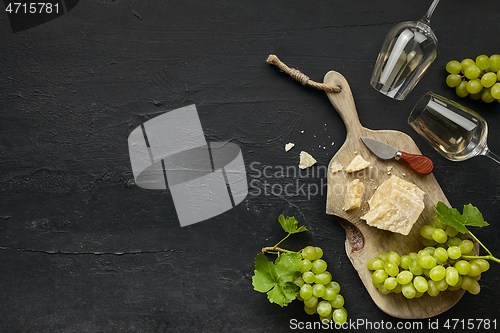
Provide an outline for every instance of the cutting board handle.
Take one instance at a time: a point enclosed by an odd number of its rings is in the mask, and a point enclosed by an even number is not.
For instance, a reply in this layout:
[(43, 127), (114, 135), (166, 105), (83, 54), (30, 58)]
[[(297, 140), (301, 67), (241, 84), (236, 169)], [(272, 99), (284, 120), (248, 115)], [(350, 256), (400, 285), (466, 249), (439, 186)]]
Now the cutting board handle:
[(362, 136), (362, 127), (358, 117), (352, 93), (349, 84), (342, 74), (335, 71), (329, 71), (324, 78), (324, 83), (329, 85), (341, 87), (342, 91), (338, 93), (334, 92), (327, 92), (327, 96), (334, 107), (341, 117), (346, 127), (348, 137), (351, 136), (358, 138)]

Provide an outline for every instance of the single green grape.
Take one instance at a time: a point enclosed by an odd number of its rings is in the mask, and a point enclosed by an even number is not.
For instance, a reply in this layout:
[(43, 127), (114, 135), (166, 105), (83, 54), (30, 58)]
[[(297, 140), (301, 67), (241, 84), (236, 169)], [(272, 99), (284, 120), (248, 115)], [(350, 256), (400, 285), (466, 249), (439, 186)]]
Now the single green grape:
[(332, 274), (327, 271), (315, 275), (315, 283), (325, 285), (325, 286), (329, 283), (330, 283), (332, 279)]
[(413, 278), (413, 274), (409, 271), (405, 271), (407, 270), (400, 272), (397, 276), (397, 282), (402, 285), (405, 285), (411, 282)]
[(324, 272), (327, 268), (327, 263), (322, 259), (317, 259), (312, 262), (312, 265), (311, 270), (314, 274), (318, 274)]
[(415, 298), (419, 298), (424, 295), (424, 292), (419, 292), (417, 289), (415, 296)]
[(374, 282), (379, 284), (384, 282), (388, 277), (388, 275), (386, 271), (384, 270), (375, 270), (372, 275), (372, 279)]
[(500, 56), (499, 54), (495, 54), (491, 56), (490, 57), (490, 65), (489, 70), (493, 72), (497, 72), (500, 71)]
[(316, 255), (316, 249), (312, 246), (306, 246), (301, 252), (302, 258), (305, 259), (309, 260), (311, 261), (315, 259)]
[[(491, 87), (490, 92), (493, 98), (494, 97), (496, 99), (500, 99), (500, 83), (497, 82)], [(498, 73), (498, 79), (500, 82), (500, 70)]]
[(336, 309), (333, 313), (333, 316), (332, 316), (334, 323), (340, 325), (346, 322), (347, 320), (347, 313), (345, 309)]
[(315, 274), (310, 271), (309, 271), (302, 273), (302, 278), (306, 284), (311, 284), (315, 282)]
[(450, 246), (447, 250), (449, 258), (454, 259), (459, 259), (462, 254), (462, 252), (458, 246)]
[(456, 95), (462, 98), (468, 96), (468, 92), (466, 88), (467, 86), (467, 82), (465, 81), (461, 81), (459, 85), (455, 88)]
[(299, 287), (299, 288), (303, 286), (301, 285), (305, 285), (303, 284), (305, 283), (301, 276), (300, 276), (296, 278), (291, 281)]
[(387, 257), (388, 257), (387, 253), (384, 253), (382, 252), (378, 254), (377, 257), (379, 259), (385, 262), (386, 260), (387, 262)]
[(325, 294), (321, 297), (325, 300), (329, 300), (328, 301), (335, 299), (337, 292), (330, 288), (325, 288)]
[(401, 261), (400, 265), (402, 269), (404, 269), (408, 270), (409, 268), (409, 264), (414, 260), (408, 255), (404, 255), (401, 257)]
[(423, 256), (419, 257), (417, 261), (420, 266), (425, 269), (430, 269), (436, 266), (436, 259), (433, 257), (429, 255), (425, 256)]
[(381, 294), (387, 295), (388, 294), (391, 292), (388, 288), (385, 287), (385, 282), (380, 284), (379, 284), (378, 288), (377, 288)]
[(433, 239), (432, 234), (435, 229), (433, 226), (429, 225), (423, 225), (420, 229), (419, 231), (421, 236), (426, 239), (430, 239), (429, 240)]
[(392, 262), (389, 261), (385, 263), (385, 265), (384, 269), (388, 275), (393, 277), (398, 275), (399, 271), (399, 266)]
[(369, 259), (367, 262), (366, 266), (368, 270), (374, 270), (373, 266), (373, 262), (374, 263), (376, 259)]
[(299, 272), (303, 273), (309, 271), (311, 269), (312, 265), (311, 261), (307, 259), (302, 259), (301, 265), (299, 269)]
[(495, 101), (495, 99), (491, 94), (491, 88), (484, 88), (481, 92), (481, 100), (486, 103), (491, 103)]
[(449, 247), (454, 246), (458, 246), (461, 242), (462, 240), (460, 238), (456, 237), (450, 237), (446, 243), (447, 246)]
[(308, 307), (316, 307), (318, 303), (318, 298), (313, 295), (309, 298), (304, 300), (304, 304)]
[(476, 78), (477, 79), (472, 79), (467, 82), (467, 84), (466, 88), (470, 95), (471, 94), (476, 94), (480, 92), (483, 88), (482, 84), (480, 79)]
[(331, 304), (327, 301), (322, 301), (318, 303), (317, 308), (317, 312), (320, 316), (325, 317), (327, 317), (332, 312), (332, 308)]
[(461, 61), (462, 69), (464, 69), (469, 66), (471, 65), (475, 65), (475, 61), (469, 58), (467, 58)]
[(471, 285), (468, 290), (471, 294), (476, 295), (480, 293), (480, 286), (478, 282), (473, 280)]
[(447, 63), (445, 68), (448, 73), (454, 74), (458, 74), (462, 70), (462, 66), (461, 63), (455, 60), (452, 60)]
[[(433, 230), (432, 235), (433, 240), (434, 240), (438, 243), (446, 243), (448, 237), (445, 231), (445, 230), (437, 228)], [(470, 80), (469, 82), (471, 82)]]
[(311, 297), (312, 297), (312, 286), (309, 284), (305, 284), (300, 288), (300, 292), (299, 293), (301, 297), (305, 300)]
[(315, 247), (316, 253), (315, 260), (320, 259), (323, 255), (323, 250), (319, 247)]
[(481, 79), (481, 83), (483, 86), (484, 87), (488, 88), (490, 87), (497, 82), (497, 76), (495, 72), (488, 72), (483, 75)]
[(458, 247), (460, 248), (461, 252), (465, 254), (466, 253), (470, 252), (473, 250), (474, 246), (473, 242), (467, 239), (465, 240), (463, 240)]
[(451, 226), (447, 226), (445, 231), (449, 238), (451, 237), (455, 237), (458, 233), (458, 232), (455, 228)]
[(391, 291), (394, 293), (401, 293), (402, 291), (402, 285), (398, 283), (396, 287)]
[(384, 286), (389, 290), (393, 290), (398, 284), (397, 279), (394, 277), (388, 277), (384, 282)]
[(332, 289), (332, 290), (336, 292), (334, 293), (339, 293), (341, 288), (339, 283), (335, 281), (334, 281), (330, 282), (330, 283), (326, 285), (326, 288)]
[(477, 79), (481, 73), (481, 71), (477, 65), (475, 64), (474, 64), (464, 68), (464, 72), (466, 77), (470, 80)]
[(418, 252), (418, 257), (417, 259), (424, 256), (428, 256), (430, 255), (429, 251), (425, 250), (427, 249), (423, 249)]
[(430, 270), (429, 277), (434, 281), (438, 281), (444, 279), (446, 274), (446, 270), (443, 266), (439, 265), (434, 267)]
[(458, 86), (462, 80), (462, 77), (458, 74), (449, 74), (446, 78), (446, 83), (450, 88), (454, 88)]
[(459, 274), (455, 267), (447, 267), (446, 270), (446, 274), (445, 279), (448, 285), (453, 286), (454, 286), (458, 283), (459, 279)]
[(408, 254), (411, 259), (413, 260), (417, 260), (418, 258), (418, 254), (414, 252), (411, 252)]
[(473, 262), (477, 264), (481, 267), (481, 272), (486, 272), (490, 267), (490, 265), (488, 261), (484, 259), (477, 259), (473, 261)]
[(413, 260), (410, 264), (409, 266), (409, 270), (412, 274), (416, 276), (418, 275), (422, 275), (423, 273), (423, 268), (419, 265), (417, 260)]
[(484, 55), (480, 55), (476, 57), (476, 64), (480, 70), (484, 71), (490, 67), (490, 60), (488, 56)]
[(462, 281), (461, 288), (464, 290), (469, 290), (471, 287), (474, 281), (470, 276), (464, 275), (466, 276), (462, 276)]
[(428, 287), (427, 292), (431, 297), (435, 297), (439, 295), (440, 291), (437, 289), (436, 284), (433, 280), (428, 280), (427, 283), (428, 283)]
[(326, 292), (326, 288), (324, 285), (320, 284), (314, 284), (312, 288), (312, 293), (314, 297), (322, 297), (324, 296)]
[(447, 261), (448, 259), (448, 254), (447, 250), (442, 247), (437, 247), (434, 253), (435, 258), (439, 261), (443, 263)]
[(481, 266), (475, 262), (474, 262), (469, 266), (471, 266), (471, 270), (470, 271), (467, 275), (471, 277), (479, 276), (481, 274), (482, 270), (481, 271)]
[(426, 279), (425, 278), (421, 276), (418, 276), (414, 278), (413, 282), (415, 289), (419, 292), (426, 292), (428, 288), (428, 284)]
[(333, 308), (341, 308), (344, 304), (344, 299), (342, 295), (338, 294), (337, 295), (334, 300), (329, 301)]
[(316, 307), (311, 307), (311, 308), (306, 306), (305, 304), (304, 306), (304, 310), (308, 315), (312, 315), (316, 313)]
[(445, 278), (442, 279), (438, 281), (435, 281), (436, 288), (440, 291), (445, 291), (448, 287), (448, 285), (445, 279)]
[(410, 299), (414, 298), (416, 294), (416, 290), (413, 284), (411, 282), (402, 286), (402, 293), (405, 298)]
[(398, 267), (401, 261), (400, 255), (397, 252), (393, 251), (392, 251), (387, 254), (387, 261), (390, 262), (395, 263)]
[(375, 259), (373, 263), (372, 262), (373, 270), (385, 269), (384, 268), (385, 262), (379, 259)]
[(454, 266), (460, 275), (466, 275), (470, 272), (471, 268), (470, 264), (468, 261), (462, 260), (458, 260), (460, 261), (455, 262)]
[(436, 248), (432, 246), (427, 246), (429, 247), (426, 247), (423, 249), (429, 253), (429, 255), (433, 256)]

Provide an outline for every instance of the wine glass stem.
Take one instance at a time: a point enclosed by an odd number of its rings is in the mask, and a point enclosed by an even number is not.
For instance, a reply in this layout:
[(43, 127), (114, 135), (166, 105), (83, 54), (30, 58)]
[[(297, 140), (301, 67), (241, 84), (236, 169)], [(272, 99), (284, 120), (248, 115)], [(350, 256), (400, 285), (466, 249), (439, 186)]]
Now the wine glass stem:
[(432, 15), (440, 0), (434, 0), (429, 8), (427, 12), (424, 16), (420, 21), (428, 25), (430, 25), (430, 19)]
[(487, 148), (483, 151), (482, 155), (489, 157), (491, 159), (499, 164), (500, 164), (500, 158), (493, 153)]

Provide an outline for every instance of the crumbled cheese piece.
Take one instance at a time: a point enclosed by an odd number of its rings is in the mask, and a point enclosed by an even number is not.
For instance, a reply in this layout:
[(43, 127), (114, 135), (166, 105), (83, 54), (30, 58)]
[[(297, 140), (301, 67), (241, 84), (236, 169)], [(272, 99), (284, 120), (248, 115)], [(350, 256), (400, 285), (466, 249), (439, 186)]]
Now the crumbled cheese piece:
[(317, 162), (311, 155), (304, 151), (301, 151), (300, 156), (300, 160), (299, 167), (300, 169), (304, 169), (310, 167), (316, 163)]
[(335, 161), (335, 162), (332, 163), (331, 168), (331, 172), (334, 173), (338, 172), (339, 171), (343, 170), (343, 166), (339, 163)]
[(367, 224), (381, 229), (406, 235), (408, 235), (424, 208), (423, 200), (425, 193), (415, 185), (393, 175), (379, 186), (369, 201), (370, 210), (360, 218), (366, 220)]
[(346, 168), (346, 171), (349, 173), (355, 172), (364, 169), (370, 165), (370, 162), (367, 161), (363, 159), (364, 158), (360, 155), (357, 155)]
[(364, 184), (357, 179), (355, 179), (347, 184), (345, 200), (344, 205), (344, 209), (345, 211), (360, 207), (362, 199), (362, 197), (364, 189)]
[(288, 151), (294, 147), (296, 145), (293, 143), (287, 143), (285, 146), (285, 151)]
[(387, 169), (388, 173), (389, 172), (392, 170), (392, 166), (388, 166)]

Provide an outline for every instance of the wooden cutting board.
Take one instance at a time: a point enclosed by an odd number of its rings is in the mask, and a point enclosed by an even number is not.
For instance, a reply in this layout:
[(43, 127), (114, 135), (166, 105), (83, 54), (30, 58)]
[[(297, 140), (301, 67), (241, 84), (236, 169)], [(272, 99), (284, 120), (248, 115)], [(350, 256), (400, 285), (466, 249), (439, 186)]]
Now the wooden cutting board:
[[(372, 284), (372, 272), (366, 268), (366, 262), (381, 252), (397, 251), (401, 255), (417, 252), (423, 248), (419, 231), (420, 227), (435, 219), (434, 207), (439, 200), (449, 205), (446, 197), (432, 173), (424, 176), (418, 175), (398, 161), (378, 159), (361, 141), (359, 137), (368, 137), (382, 141), (408, 153), (421, 154), (411, 137), (404, 133), (392, 130), (382, 130), (376, 131), (365, 128), (360, 124), (351, 90), (346, 80), (340, 73), (332, 71), (325, 74), (324, 83), (330, 85), (339, 85), (342, 89), (341, 93), (327, 92), (328, 98), (343, 120), (347, 130), (346, 141), (331, 160), (328, 169), (327, 213), (336, 216), (346, 231), (345, 247), (348, 256), (374, 302), (384, 312), (395, 317), (408, 319), (427, 318), (437, 315), (447, 310), (457, 303), (464, 294), (464, 290), (441, 292), (436, 298), (425, 294), (421, 298), (408, 300), (401, 294), (382, 295)], [(391, 176), (395, 175), (416, 185), (426, 193), (424, 201), (424, 210), (408, 236), (382, 230), (369, 226), (361, 218), (369, 209), (368, 200), (380, 184)], [(346, 184), (357, 177), (365, 186), (361, 207), (346, 212), (343, 208)], [(346, 167), (357, 154), (371, 163), (370, 168), (350, 174), (344, 171), (332, 173), (332, 163), (337, 162)], [(380, 112), (375, 107), (369, 112)], [(479, 250), (476, 243), (475, 252)]]

